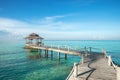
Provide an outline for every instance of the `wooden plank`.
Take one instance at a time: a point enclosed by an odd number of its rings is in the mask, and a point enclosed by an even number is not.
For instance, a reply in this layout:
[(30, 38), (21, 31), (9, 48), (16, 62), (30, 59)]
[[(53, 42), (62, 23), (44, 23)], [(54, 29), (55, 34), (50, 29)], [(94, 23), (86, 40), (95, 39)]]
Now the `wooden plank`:
[(95, 53), (96, 54), (92, 53), (87, 56), (84, 56), (84, 61), (85, 59), (84, 63), (85, 62), (84, 64), (80, 64), (79, 67), (78, 72), (78, 76), (76, 77), (74, 77), (74, 71), (73, 73), (68, 80), (116, 80), (116, 73), (115, 69), (111, 66), (108, 66), (108, 62), (107, 59), (105, 59), (103, 55), (102, 56), (102, 52), (101, 54)]

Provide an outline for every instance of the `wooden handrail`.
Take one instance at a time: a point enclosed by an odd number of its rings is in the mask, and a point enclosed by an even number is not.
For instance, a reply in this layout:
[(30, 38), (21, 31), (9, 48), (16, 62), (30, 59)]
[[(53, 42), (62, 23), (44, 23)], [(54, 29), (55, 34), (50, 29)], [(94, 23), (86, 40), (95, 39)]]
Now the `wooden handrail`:
[(117, 80), (120, 80), (120, 67), (116, 67), (117, 76)]
[[(104, 58), (108, 60), (108, 64), (109, 66), (113, 66), (116, 71), (117, 75), (117, 80), (120, 80), (120, 76), (119, 78), (120, 74), (120, 67), (114, 63), (111, 57), (112, 56), (107, 55), (107, 53), (105, 49), (104, 48), (100, 49), (102, 50), (102, 54), (106, 57)], [(76, 50), (77, 52), (77, 50), (72, 48), (68, 46), (64, 48), (62, 46), (61, 48), (59, 44), (57, 48), (57, 46), (50, 45), (52, 46), (44, 45), (40, 46), (29, 44), (30, 47), (39, 48), (43, 48), (47, 49), (51, 48), (55, 49), (54, 48), (59, 50), (64, 49), (68, 51), (68, 52), (72, 50)], [(99, 48), (87, 47), (89, 48), (85, 47), (84, 50), (84, 51), (87, 55), (87, 51), (93, 52), (92, 51), (92, 49), (97, 49)], [(73, 68), (66, 80), (68, 80), (70, 76), (74, 71), (74, 65)], [(80, 49), (82, 49), (81, 47)], [(83, 57), (82, 56), (82, 58), (83, 58)], [(82, 61), (82, 60), (81, 59), (81, 61)]]
[[(51, 46), (43, 45), (39, 47), (52, 48), (61, 49), (65, 49), (66, 47), (65, 45), (65, 48), (60, 47), (60, 46), (59, 44), (57, 48), (57, 46), (49, 45)], [(87, 47), (83, 48), (79, 48), (82, 50), (84, 49), (84, 50), (86, 54), (88, 50), (86, 49), (90, 49), (91, 52), (92, 50), (93, 49), (101, 49), (99, 48)], [(106, 51), (103, 47), (102, 50), (103, 55), (104, 53), (105, 58), (109, 59), (108, 58), (108, 56)], [(116, 67), (117, 65), (113, 63), (112, 58), (110, 56), (111, 62), (110, 60), (111, 64), (112, 65), (114, 66), (112, 67)], [(67, 45), (67, 49), (68, 51), (73, 50), (77, 50), (73, 48), (72, 48), (68, 46)], [(37, 47), (37, 45), (35, 45), (29, 44), (29, 46), (33, 47)]]
[(115, 79), (120, 80), (120, 67), (119, 67), (115, 64), (114, 64), (112, 59), (110, 55), (109, 57), (104, 49), (103, 52), (105, 56), (105, 58), (109, 59), (108, 60), (108, 64), (109, 66), (113, 66), (113, 67), (116, 71), (117, 78)]
[(70, 77), (74, 71), (74, 65), (68, 76), (66, 79), (67, 80), (69, 80)]

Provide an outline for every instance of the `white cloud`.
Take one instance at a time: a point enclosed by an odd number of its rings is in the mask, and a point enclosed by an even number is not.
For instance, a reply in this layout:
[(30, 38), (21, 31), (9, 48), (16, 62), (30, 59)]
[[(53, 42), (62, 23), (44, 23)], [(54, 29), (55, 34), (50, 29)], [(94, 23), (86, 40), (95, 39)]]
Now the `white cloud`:
[[(9, 32), (14, 35), (21, 35), (23, 37), (33, 32), (37, 33), (44, 37), (46, 38), (44, 39), (105, 39), (113, 37), (115, 35), (116, 35), (116, 38), (120, 36), (115, 34), (109, 34), (110, 33), (109, 31), (107, 35), (104, 30), (102, 31), (98, 29), (97, 31), (91, 29), (95, 29), (91, 27), (96, 26), (96, 23), (92, 23), (88, 22), (84, 23), (76, 22), (77, 23), (71, 22), (64, 22), (60, 20), (57, 19), (62, 18), (66, 16), (54, 16), (50, 17), (46, 17), (42, 19), (36, 21), (36, 20), (32, 22), (22, 21), (13, 19), (5, 18), (0, 18), (0, 30), (3, 30)], [(44, 22), (44, 23), (42, 22), (43, 20)], [(56, 21), (57, 20), (59, 21)]]
[(52, 20), (65, 17), (66, 16), (53, 16), (49, 17), (45, 17), (46, 20)]

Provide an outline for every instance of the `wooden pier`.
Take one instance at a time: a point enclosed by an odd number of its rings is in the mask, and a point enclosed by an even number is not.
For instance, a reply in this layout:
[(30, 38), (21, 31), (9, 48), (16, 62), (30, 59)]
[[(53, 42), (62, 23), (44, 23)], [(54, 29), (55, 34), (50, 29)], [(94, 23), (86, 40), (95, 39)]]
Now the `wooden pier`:
[[(50, 46), (46, 45), (45, 47), (44, 43), (42, 43), (43, 38), (38, 35), (34, 33), (30, 34), (28, 37), (24, 38), (26, 39), (26, 44), (25, 48), (34, 49), (35, 49), (40, 53), (40, 57), (42, 57), (41, 54), (41, 50), (44, 50), (45, 52), (45, 57), (48, 58), (49, 53), (48, 55), (49, 50), (51, 53), (50, 55), (52, 60), (53, 56), (53, 52), (57, 52), (58, 54), (58, 59), (60, 62), (60, 53), (65, 54), (64, 58), (67, 59), (67, 54), (76, 55), (82, 57), (81, 62), (79, 63), (74, 63), (73, 69), (72, 69), (70, 73), (66, 79), (67, 80), (120, 80), (120, 67), (119, 67), (113, 63), (111, 56), (108, 56), (105, 50), (104, 49), (100, 49), (100, 52), (93, 52), (93, 49), (96, 49), (91, 47), (85, 48), (87, 47), (80, 49), (70, 48), (69, 46), (65, 47), (60, 47), (60, 45), (56, 46), (56, 47), (52, 45)], [(37, 41), (35, 44), (32, 42), (35, 38), (35, 41)]]
[(72, 49), (69, 47), (61, 48), (60, 46), (56, 47), (50, 46), (36, 46), (30, 45), (32, 46), (28, 46), (31, 47), (33, 49), (37, 49), (39, 53), (40, 50), (44, 50), (45, 52), (45, 57), (48, 58), (48, 51), (52, 52), (51, 53), (51, 60), (53, 57), (53, 51), (58, 52), (58, 60), (60, 60), (60, 53), (65, 54), (64, 58), (67, 59), (67, 54), (75, 55), (83, 57), (82, 58), (82, 59), (80, 63), (74, 63), (73, 69), (72, 69), (70, 74), (69, 75), (66, 79), (67, 80), (120, 80), (120, 68), (114, 64), (110, 56), (107, 55), (105, 50), (103, 49), (101, 49), (101, 52), (94, 52), (92, 51), (92, 47), (86, 48), (87, 47), (80, 49), (82, 50), (78, 50)]
[(87, 55), (85, 54), (82, 55), (82, 59), (80, 63), (74, 63), (73, 69), (71, 71), (69, 75), (66, 79), (67, 80), (120, 80), (120, 67), (119, 67), (113, 63), (112, 58), (106, 54), (106, 50), (105, 52), (103, 48), (101, 53), (95, 52), (93, 52), (91, 51), (92, 47), (88, 53), (87, 51)]
[(44, 45), (43, 40), (45, 38), (40, 37), (39, 35), (35, 33), (31, 33), (29, 36), (25, 37), (26, 44), (25, 47), (27, 49), (37, 49), (38, 51), (39, 54), (40, 52), (40, 56), (41, 58), (41, 54), (40, 51), (43, 50), (45, 51), (45, 57), (48, 58), (48, 51), (51, 51), (51, 58), (53, 58), (53, 51), (56, 52), (58, 52), (58, 60), (60, 60), (60, 54), (63, 53), (65, 54), (65, 59), (67, 59), (67, 54), (71, 54), (75, 55), (80, 56), (82, 52), (74, 49), (71, 49), (68, 45), (67, 47), (65, 46), (64, 48), (59, 45), (56, 47), (52, 45), (51, 46), (45, 45), (47, 46)]
[(61, 48), (59, 44), (57, 47), (53, 47), (52, 45), (50, 46), (44, 46), (46, 45), (43, 46), (31, 45), (27, 45), (27, 49), (28, 47), (29, 46), (29, 49), (33, 50), (32, 49), (34, 50), (35, 48), (38, 52), (38, 54), (39, 52), (41, 57), (41, 55), (40, 51), (43, 50), (44, 50), (45, 54), (45, 57), (48, 58), (48, 54), (49, 56), (48, 51), (52, 52), (50, 54), (51, 60), (53, 57), (53, 52), (57, 52), (58, 56), (58, 60), (60, 60), (60, 54), (64, 54), (64, 58), (67, 59), (67, 54), (76, 55), (77, 56), (81, 56), (82, 54), (83, 52), (84, 54), (84, 48), (83, 51), (79, 50), (76, 50), (72, 48), (72, 50), (70, 47), (66, 47), (65, 45), (64, 49), (62, 46)]

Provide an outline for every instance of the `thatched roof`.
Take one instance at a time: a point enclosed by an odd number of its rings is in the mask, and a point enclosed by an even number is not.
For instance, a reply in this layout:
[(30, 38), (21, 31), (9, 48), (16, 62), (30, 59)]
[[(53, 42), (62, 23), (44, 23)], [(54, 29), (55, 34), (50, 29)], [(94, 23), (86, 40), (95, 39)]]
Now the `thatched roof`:
[(25, 39), (32, 39), (30, 40), (35, 39), (45, 39), (39, 36), (39, 35), (35, 33), (31, 33), (28, 37), (25, 37)]

